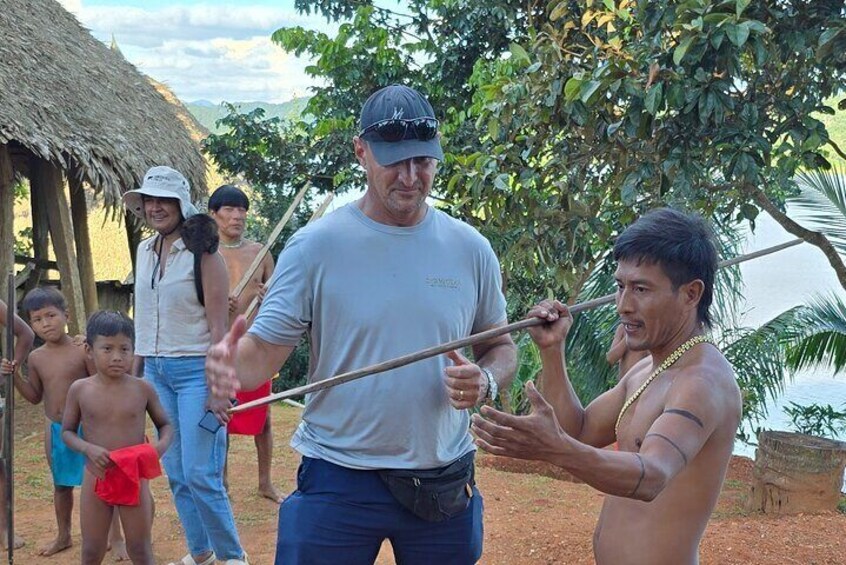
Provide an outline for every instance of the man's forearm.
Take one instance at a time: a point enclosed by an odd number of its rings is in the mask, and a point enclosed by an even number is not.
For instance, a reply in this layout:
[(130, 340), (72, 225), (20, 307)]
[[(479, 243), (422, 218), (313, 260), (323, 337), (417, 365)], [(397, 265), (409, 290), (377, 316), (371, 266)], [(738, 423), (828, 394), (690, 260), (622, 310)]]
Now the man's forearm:
[(559, 423), (566, 433), (575, 438), (580, 438), (584, 421), (584, 409), (569, 380), (562, 345), (540, 350), (543, 367), (538, 380), (538, 389), (547, 401), (552, 405)]
[(563, 468), (597, 490), (610, 495), (646, 501), (651, 501), (662, 491), (666, 483), (666, 477), (659, 466), (653, 463), (649, 458), (637, 453), (594, 448), (567, 437), (567, 444), (560, 452), (548, 458), (554, 464)]

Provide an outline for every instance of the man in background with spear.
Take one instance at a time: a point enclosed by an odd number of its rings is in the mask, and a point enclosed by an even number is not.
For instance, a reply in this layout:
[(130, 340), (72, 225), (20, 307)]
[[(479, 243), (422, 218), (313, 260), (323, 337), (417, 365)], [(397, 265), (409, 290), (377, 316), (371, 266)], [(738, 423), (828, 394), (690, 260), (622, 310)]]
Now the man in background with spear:
[[(245, 320), (239, 318), (227, 336), (210, 350), (206, 368), (210, 386), (217, 398), (232, 398), (237, 388), (252, 389), (280, 368), (304, 333), (308, 333), (312, 353), (309, 381), (317, 381), (392, 357), (507, 324), (499, 264), (488, 242), (474, 229), (425, 204), (443, 155), (433, 108), (420, 92), (395, 84), (375, 92), (362, 107), (359, 135), (354, 138), (355, 154), (367, 177), (365, 196), (295, 233), (284, 249), (257, 318), (245, 336)], [(472, 564), (482, 555), (482, 500), (473, 480), (473, 443), (468, 431), (470, 409), (495, 396), (498, 388), (509, 385), (516, 366), (516, 347), (507, 334), (473, 346), (474, 363), (457, 353), (437, 357), (345, 386), (308, 395), (302, 421), (290, 444), (304, 456), (297, 475), (297, 490), (281, 504), (276, 559), (276, 564), (373, 564), (383, 540), (389, 538), (399, 563)]]

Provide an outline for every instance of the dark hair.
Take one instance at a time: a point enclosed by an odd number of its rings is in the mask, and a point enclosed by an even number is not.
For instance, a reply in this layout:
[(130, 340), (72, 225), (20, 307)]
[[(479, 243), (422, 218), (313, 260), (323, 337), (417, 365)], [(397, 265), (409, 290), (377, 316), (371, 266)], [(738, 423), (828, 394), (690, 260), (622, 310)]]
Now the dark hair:
[(134, 325), (132, 320), (126, 315), (118, 311), (104, 310), (100, 310), (91, 315), (88, 320), (86, 328), (86, 340), (89, 346), (93, 346), (95, 339), (100, 336), (106, 337), (110, 337), (118, 335), (124, 335), (131, 339), (134, 347), (135, 339)]
[(181, 232), (181, 237), (187, 249), (192, 252), (194, 259), (194, 281), (198, 300), (204, 307), (204, 293), (202, 285), (202, 256), (206, 253), (213, 254), (217, 252), (219, 245), (219, 234), (216, 222), (208, 214), (200, 213), (193, 216), (184, 222)]
[(240, 189), (232, 185), (226, 184), (217, 188), (210, 197), (208, 203), (208, 209), (216, 212), (223, 206), (241, 207), (249, 211), (249, 200), (246, 194)]
[(52, 306), (62, 311), (67, 311), (67, 304), (63, 295), (54, 287), (37, 287), (29, 292), (24, 298), (21, 304), (21, 309), (28, 318), (31, 312)]
[(658, 264), (672, 283), (675, 291), (680, 285), (699, 279), (704, 283), (704, 290), (697, 308), (698, 321), (711, 328), (709, 309), (713, 299), (713, 291), (717, 261), (717, 254), (712, 230), (702, 217), (677, 211), (670, 208), (661, 208), (647, 213), (632, 224), (617, 238), (614, 247), (614, 259), (618, 261), (634, 260)]

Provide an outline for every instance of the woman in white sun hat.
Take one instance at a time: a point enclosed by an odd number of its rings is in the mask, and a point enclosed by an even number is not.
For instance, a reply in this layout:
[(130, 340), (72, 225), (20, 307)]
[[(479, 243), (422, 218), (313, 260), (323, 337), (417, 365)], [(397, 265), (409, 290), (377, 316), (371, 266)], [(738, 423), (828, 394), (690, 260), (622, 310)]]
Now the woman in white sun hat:
[(157, 233), (140, 243), (136, 254), (135, 299), (136, 362), (132, 370), (153, 384), (175, 428), (173, 443), (162, 458), (178, 514), (186, 536), (189, 553), (170, 565), (211, 565), (218, 559), (229, 565), (246, 565), (247, 559), (239, 540), (228, 496), (221, 480), (226, 451), (226, 432), (224, 428), (215, 429), (215, 418), (205, 418), (207, 409), (219, 414), (229, 407), (209, 397), (204, 371), (205, 357), (210, 344), (219, 341), (225, 333), (228, 316), (228, 276), (224, 262), (217, 250), (217, 231), (213, 221), (191, 204), (188, 181), (177, 171), (165, 165), (148, 169), (140, 188), (125, 193), (123, 199), (127, 208)]

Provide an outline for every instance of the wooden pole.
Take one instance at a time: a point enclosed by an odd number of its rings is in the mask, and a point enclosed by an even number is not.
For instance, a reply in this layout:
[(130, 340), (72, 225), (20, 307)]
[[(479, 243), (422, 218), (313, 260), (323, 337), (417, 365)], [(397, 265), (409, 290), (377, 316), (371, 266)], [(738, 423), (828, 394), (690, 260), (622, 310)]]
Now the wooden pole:
[(39, 189), (45, 200), (51, 239), (60, 271), (62, 291), (68, 303), (69, 315), (68, 326), (70, 335), (83, 334), (85, 327), (85, 308), (79, 270), (76, 256), (74, 230), (71, 218), (69, 204), (65, 195), (62, 171), (54, 163), (40, 159), (33, 159), (31, 169), (31, 184)]
[[(277, 401), (319, 391), (375, 374), (380, 373), (455, 350), (487, 341), (499, 336), (543, 324), (545, 320), (538, 318), (528, 318), (507, 325), (495, 328), (423, 350), (312, 383), (277, 393), (230, 408), (229, 413), (236, 413)], [(720, 263), (719, 267), (728, 266), (776, 252), (803, 242), (804, 241), (800, 239), (742, 256)], [(610, 294), (603, 297), (570, 306), (570, 313), (575, 314), (614, 302), (616, 294)]]
[(8, 150), (8, 146), (0, 143), (0, 243), (0, 271), (3, 275), (0, 279), (0, 296), (5, 296), (7, 290), (5, 286), (6, 282), (5, 274), (14, 270), (14, 174), (12, 161)]
[(39, 187), (31, 182), (30, 193), (30, 206), (32, 218), (33, 252), (36, 263), (36, 269), (33, 276), (27, 282), (25, 289), (26, 293), (38, 286), (47, 269), (54, 269), (58, 272), (58, 265), (49, 266), (45, 264), (49, 258), (49, 227), (45, 199)]
[[(5, 411), (3, 420), (4, 424), (4, 439), (3, 460), (5, 475), (6, 512), (8, 563), (12, 565), (14, 560), (14, 432), (14, 372), (5, 375)], [(8, 276), (7, 318), (6, 329), (6, 359), (14, 359), (15, 339), (15, 331), (16, 295), (14, 270), (12, 269)]]
[(88, 221), (88, 213), (85, 193), (82, 181), (77, 178), (75, 174), (70, 174), (69, 179), (71, 215), (74, 232), (74, 238), (77, 256), (77, 263), (80, 275), (83, 296), (86, 314), (86, 318), (98, 309), (98, 299)]
[(281, 234), (282, 230), (290, 219), (311, 185), (306, 183), (297, 194), (286, 212), (271, 234), (268, 241), (255, 258), (232, 293), (235, 297), (240, 298), (241, 295), (272, 246)]
[[(322, 217), (328, 207), (331, 203), (334, 197), (334, 193), (329, 193), (319, 207), (315, 211), (307, 223), (308, 224)], [(253, 298), (253, 299), (244, 314), (247, 320), (249, 321), (258, 308), (259, 302), (258, 296)]]

